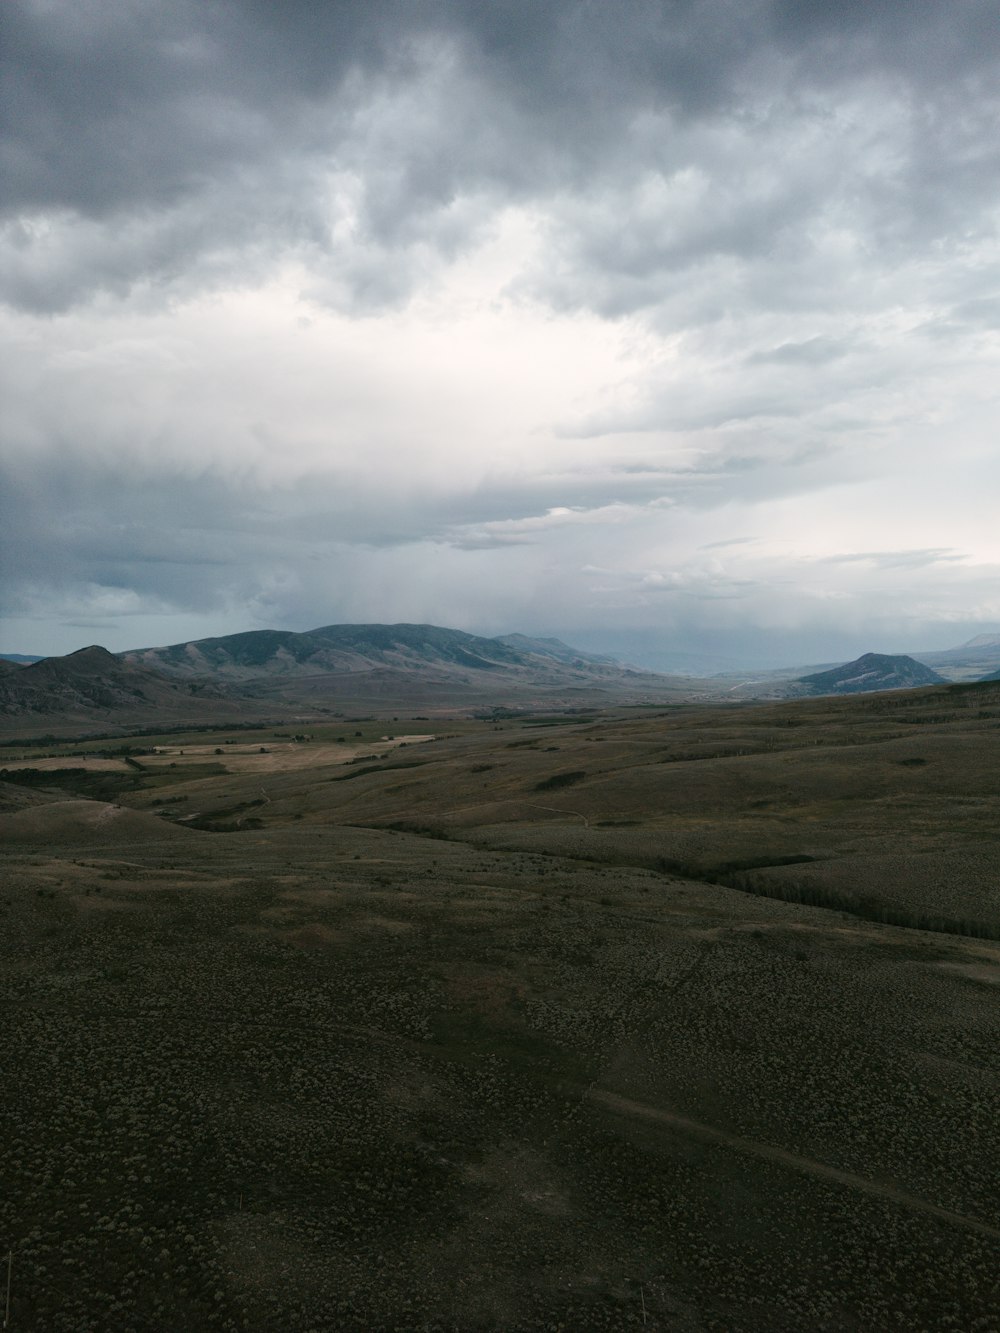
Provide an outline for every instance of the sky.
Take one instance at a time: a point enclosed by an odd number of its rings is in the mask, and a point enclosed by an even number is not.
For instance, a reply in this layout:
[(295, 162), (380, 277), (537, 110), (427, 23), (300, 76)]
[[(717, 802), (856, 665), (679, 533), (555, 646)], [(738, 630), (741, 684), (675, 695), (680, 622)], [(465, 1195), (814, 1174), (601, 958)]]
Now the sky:
[(0, 9), (0, 220), (1, 650), (54, 655), (96, 642), (116, 651), (256, 628), (308, 629), (339, 622), (430, 622), (484, 634), (539, 633), (664, 669), (773, 666), (951, 646), (1000, 626), (1000, 242), (1000, 18), (992, 0), (205, 0), (5, 0)]

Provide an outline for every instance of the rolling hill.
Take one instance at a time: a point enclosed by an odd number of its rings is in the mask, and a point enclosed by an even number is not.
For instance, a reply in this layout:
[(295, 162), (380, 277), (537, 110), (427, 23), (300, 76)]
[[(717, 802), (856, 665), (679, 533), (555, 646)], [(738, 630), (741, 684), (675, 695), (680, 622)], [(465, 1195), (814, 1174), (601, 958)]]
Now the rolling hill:
[(183, 738), (136, 763), (51, 745), (0, 784), (0, 986), (11, 1002), (4, 1047), (10, 1094), (0, 1099), (0, 1215), (14, 1238), (12, 1329), (424, 1329), (778, 1333), (997, 1328), (1000, 915), (994, 797), (1000, 778), (1000, 686), (957, 684), (883, 694), (527, 718), (469, 719), (431, 735), (381, 738), (384, 723), (318, 724), (315, 737), (273, 729)]

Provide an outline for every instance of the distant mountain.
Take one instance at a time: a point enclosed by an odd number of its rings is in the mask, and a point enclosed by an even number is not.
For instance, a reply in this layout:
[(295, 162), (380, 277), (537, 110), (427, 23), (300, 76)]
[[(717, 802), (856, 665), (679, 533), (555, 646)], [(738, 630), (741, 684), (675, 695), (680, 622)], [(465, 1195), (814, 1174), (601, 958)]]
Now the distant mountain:
[(25, 665), (43, 660), (41, 656), (12, 653), (0, 654), (0, 662), (5, 662), (17, 665)]
[(483, 673), (510, 679), (524, 678), (527, 683), (571, 678), (591, 682), (596, 678), (619, 677), (625, 669), (612, 660), (580, 652), (554, 639), (538, 639), (516, 634), (497, 638), (487, 638), (430, 624), (394, 624), (331, 625), (306, 632), (259, 630), (121, 654), (125, 662), (184, 677), (214, 676), (237, 681), (369, 673), (387, 670), (450, 679), (482, 678)]
[(703, 683), (661, 676), (576, 650), (558, 640), (517, 635), (488, 638), (433, 625), (404, 623), (331, 625), (304, 632), (261, 630), (121, 653), (122, 662), (155, 670), (181, 680), (209, 680), (281, 706), (323, 711), (356, 709), (388, 711), (415, 709), (422, 714), (455, 708), (593, 707), (598, 705), (674, 702), (704, 691)]
[(951, 649), (914, 653), (915, 659), (937, 670), (949, 680), (956, 681), (982, 679), (984, 673), (1000, 670), (1000, 633), (994, 631), (975, 636), (963, 644)]
[(623, 663), (618, 659), (605, 655), (592, 654), (567, 645), (559, 639), (531, 637), (518, 633), (499, 636), (493, 641), (510, 647), (516, 651), (541, 657), (550, 657), (567, 665), (613, 667), (636, 671), (636, 668)]
[(308, 675), (324, 673), (370, 671), (374, 665), (402, 668), (434, 664), (478, 670), (492, 670), (521, 663), (521, 655), (500, 642), (428, 625), (386, 625), (331, 625), (307, 632), (259, 630), (121, 654), (122, 660), (185, 676), (214, 675), (243, 680), (269, 675)]
[(909, 656), (902, 655), (892, 656), (868, 652), (854, 661), (828, 670), (801, 677), (798, 682), (811, 694), (848, 694), (918, 687), (946, 683), (943, 677), (928, 667)]
[(699, 683), (642, 672), (578, 651), (556, 640), (511, 636), (491, 639), (430, 625), (367, 625), (331, 625), (307, 632), (261, 630), (112, 655), (98, 645), (24, 666), (0, 663), (0, 728), (6, 735), (89, 734), (147, 726), (191, 725), (332, 714), (353, 710), (452, 712), (455, 708), (478, 710), (556, 708), (577, 710), (603, 705), (672, 703), (702, 694)]
[(1000, 669), (999, 669), (981, 677), (980, 680), (984, 682), (1000, 681)]
[(181, 683), (152, 670), (121, 661), (101, 646), (93, 645), (63, 657), (47, 658), (22, 667), (15, 666), (0, 673), (0, 716), (9, 724), (87, 722), (153, 719), (203, 721), (207, 714), (237, 716), (241, 705), (228, 701), (218, 687), (206, 682)]

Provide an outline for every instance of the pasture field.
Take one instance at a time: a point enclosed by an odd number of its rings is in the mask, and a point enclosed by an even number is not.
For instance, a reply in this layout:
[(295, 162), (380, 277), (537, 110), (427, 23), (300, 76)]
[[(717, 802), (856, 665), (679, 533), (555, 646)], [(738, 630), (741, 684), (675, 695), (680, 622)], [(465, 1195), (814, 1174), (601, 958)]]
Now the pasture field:
[(0, 1115), (0, 1250), (12, 1250), (11, 1330), (663, 1330), (691, 1333), (999, 1329), (1000, 1105), (1000, 737), (994, 692), (987, 687), (775, 705), (627, 710), (573, 717), (418, 722), (398, 716), (346, 725), (301, 723), (299, 742), (265, 730), (129, 738), (137, 753), (109, 758), (51, 744), (5, 751), (0, 824), (4, 863), (0, 931), (5, 1069)]

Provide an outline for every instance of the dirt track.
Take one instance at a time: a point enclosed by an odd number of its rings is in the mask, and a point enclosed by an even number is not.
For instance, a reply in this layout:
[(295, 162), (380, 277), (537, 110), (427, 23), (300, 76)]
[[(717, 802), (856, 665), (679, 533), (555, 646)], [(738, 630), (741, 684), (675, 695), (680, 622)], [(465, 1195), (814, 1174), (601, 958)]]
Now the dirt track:
[(811, 1176), (866, 1193), (880, 1200), (931, 1216), (950, 1224), (975, 1232), (992, 1240), (1000, 1240), (1000, 1230), (985, 1223), (945, 1209), (898, 1189), (799, 1155), (773, 1145), (749, 1139), (643, 1103), (635, 1102), (603, 1089), (591, 1088), (585, 1094), (587, 1099), (618, 1113), (655, 1121), (697, 1138), (734, 1149)]

